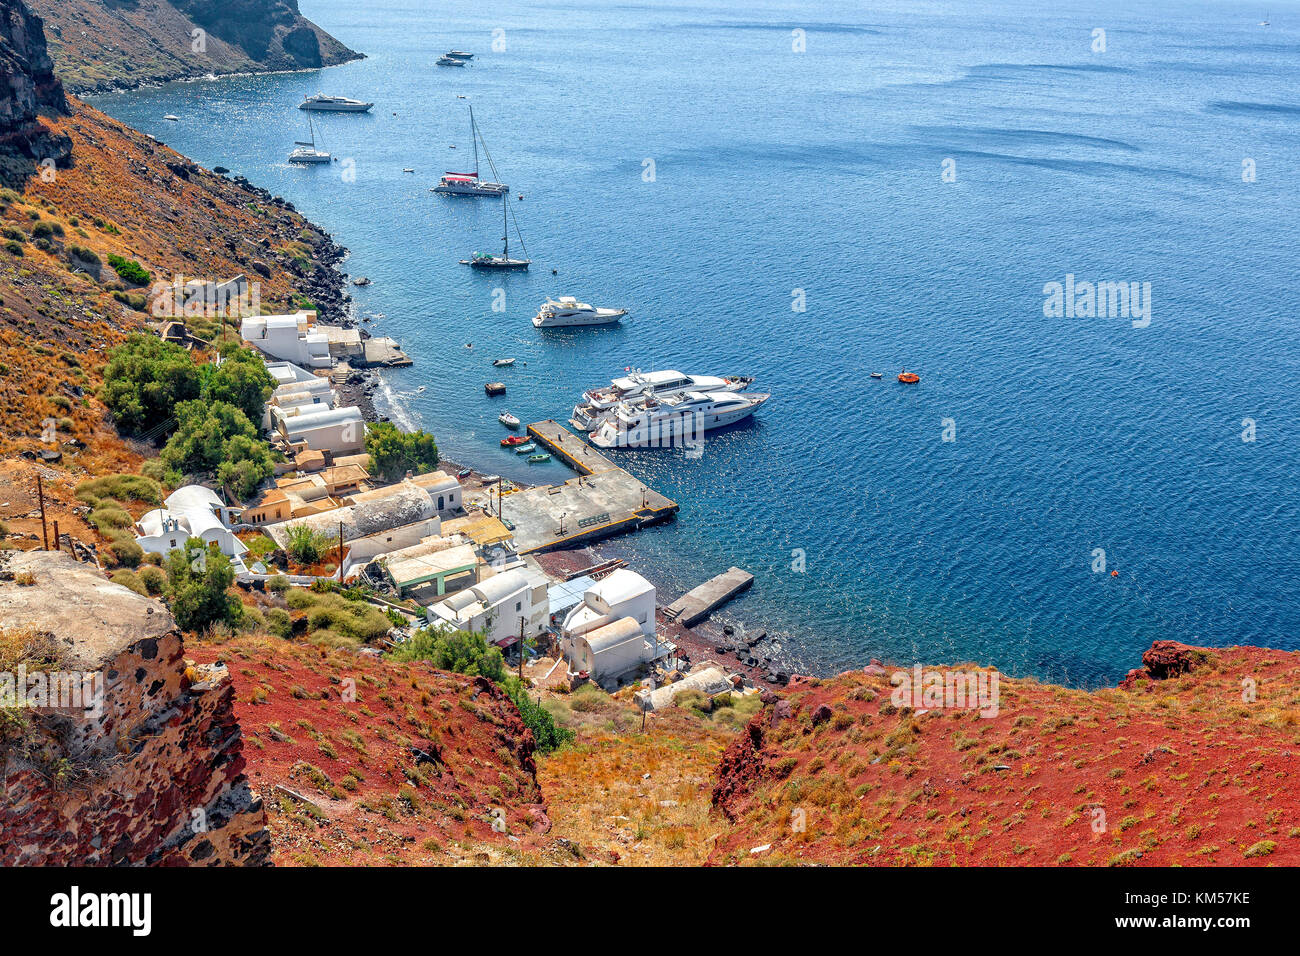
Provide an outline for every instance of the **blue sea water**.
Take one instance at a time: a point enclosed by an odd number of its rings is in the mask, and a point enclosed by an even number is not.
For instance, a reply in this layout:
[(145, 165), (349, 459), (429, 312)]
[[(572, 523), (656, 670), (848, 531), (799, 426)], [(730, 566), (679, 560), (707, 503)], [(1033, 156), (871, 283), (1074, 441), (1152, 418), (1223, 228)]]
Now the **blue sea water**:
[[(303, 13), (369, 58), (319, 73), (226, 78), (95, 98), (95, 104), (206, 165), (224, 165), (290, 200), (353, 251), (346, 268), (375, 282), (354, 297), (416, 360), (388, 377), (393, 416), (433, 430), (448, 457), (526, 480), (565, 478), (561, 465), (531, 468), (499, 450), (498, 412), (565, 419), (581, 387), (606, 381), (628, 366), (753, 375), (774, 397), (751, 423), (709, 437), (699, 461), (676, 451), (619, 453), (621, 463), (682, 504), (678, 521), (617, 543), (670, 596), (735, 563), (756, 573), (756, 586), (727, 613), (782, 636), (787, 658), (817, 671), (885, 661), (978, 662), (1083, 686), (1115, 681), (1154, 639), (1300, 648), (1300, 402), (1295, 283), (1300, 146), (1300, 6), (1207, 2), (989, 3), (606, 2), (522, 3), (302, 0)], [(441, 172), (471, 163), (466, 104), (468, 96), (503, 177), (534, 267), (528, 274), (482, 275), (456, 263), (474, 250), (497, 250), (502, 216), (498, 202), (448, 199), (427, 192)], [(1044, 315), (1044, 285), (1078, 279), (1151, 283), (1151, 321)], [(375, 100), (370, 116), (317, 116), (321, 145), (348, 162), (306, 170), (283, 161), (306, 124), (295, 104), (317, 90)], [(632, 310), (618, 328), (539, 334), (527, 320), (552, 293)], [(437, 68), (435, 56), (452, 47), (477, 53), (471, 68)], [(487, 400), (482, 383), (506, 378), (508, 398)], [(498, 372), (488, 363), (502, 355), (528, 365)], [(894, 381), (903, 366), (921, 374), (918, 387)]]

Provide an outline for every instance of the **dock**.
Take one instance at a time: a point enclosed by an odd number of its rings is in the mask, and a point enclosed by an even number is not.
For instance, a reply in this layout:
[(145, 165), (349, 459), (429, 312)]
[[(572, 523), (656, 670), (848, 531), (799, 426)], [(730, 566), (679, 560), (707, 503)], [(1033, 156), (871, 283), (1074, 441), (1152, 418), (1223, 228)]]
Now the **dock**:
[(363, 341), (363, 358), (357, 363), (367, 367), (400, 367), (412, 365), (412, 361), (405, 354), (394, 339), (387, 337), (371, 337)]
[(754, 579), (752, 574), (733, 566), (723, 573), (696, 587), (663, 610), (664, 618), (689, 628), (706, 617), (723, 604), (751, 586)]
[(515, 545), (521, 555), (581, 545), (671, 519), (680, 508), (677, 502), (653, 490), (552, 419), (527, 425), (528, 437), (579, 473), (577, 477), (558, 485), (537, 486), (505, 496), (502, 517), (513, 525)]

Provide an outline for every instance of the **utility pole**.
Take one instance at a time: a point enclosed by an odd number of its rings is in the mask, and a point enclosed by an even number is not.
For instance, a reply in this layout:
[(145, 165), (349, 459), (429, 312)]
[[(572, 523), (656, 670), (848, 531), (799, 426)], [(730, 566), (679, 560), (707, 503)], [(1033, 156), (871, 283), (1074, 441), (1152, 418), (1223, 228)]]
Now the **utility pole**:
[(503, 479), (499, 475), (497, 484), (498, 484), (497, 494), (498, 500), (498, 519), (504, 521), (503, 502), (504, 502), (502, 490)]
[(54, 532), (55, 551), (61, 551), (59, 525), (57, 518), (53, 523)]
[(341, 586), (344, 579), (344, 548), (343, 523), (340, 519), (339, 526), (339, 580)]
[(48, 535), (46, 525), (46, 512), (43, 494), (43, 490), (41, 474), (37, 472), (37, 489), (42, 525), (42, 534), (44, 550), (49, 551), (49, 546)]
[(519, 677), (522, 683), (523, 677), (525, 641), (525, 618), (521, 615), (520, 620), (519, 659)]

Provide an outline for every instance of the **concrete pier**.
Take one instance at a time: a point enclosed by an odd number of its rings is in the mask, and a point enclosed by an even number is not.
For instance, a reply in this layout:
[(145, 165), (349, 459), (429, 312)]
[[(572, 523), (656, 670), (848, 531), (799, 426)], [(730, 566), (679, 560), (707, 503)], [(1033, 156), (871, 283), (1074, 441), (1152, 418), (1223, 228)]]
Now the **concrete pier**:
[(514, 526), (515, 544), (521, 555), (583, 544), (673, 518), (680, 506), (619, 467), (552, 419), (528, 425), (528, 436), (580, 474), (560, 485), (540, 486), (505, 496), (502, 517)]
[(737, 594), (749, 588), (753, 582), (753, 574), (733, 566), (723, 573), (696, 587), (663, 610), (665, 619), (689, 627), (706, 617)]

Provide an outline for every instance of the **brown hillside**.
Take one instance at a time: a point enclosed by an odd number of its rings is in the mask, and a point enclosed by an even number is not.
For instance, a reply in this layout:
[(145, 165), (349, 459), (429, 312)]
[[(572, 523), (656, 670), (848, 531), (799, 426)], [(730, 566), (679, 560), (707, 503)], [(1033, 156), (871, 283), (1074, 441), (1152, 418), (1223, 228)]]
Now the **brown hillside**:
[[(1300, 861), (1300, 813), (1292, 796), (1300, 763), (1300, 655), (1245, 647), (1204, 650), (1159, 641), (1120, 688), (1091, 692), (1002, 678), (1000, 713), (987, 720), (970, 711), (895, 709), (889, 674), (879, 666), (825, 680), (801, 680), (763, 709), (725, 754), (714, 785), (714, 804), (735, 824), (716, 845), (711, 863), (814, 863), (904, 865), (1196, 865), (1295, 864)], [(1242, 702), (1247, 681), (1254, 681), (1256, 700)]]
[[(56, 70), (73, 93), (91, 92), (204, 75), (317, 68), (356, 59), (360, 56), (300, 15), (297, 0), (61, 0), (29, 0), (33, 11), (42, 17)], [(203, 40), (196, 50), (196, 36)]]

